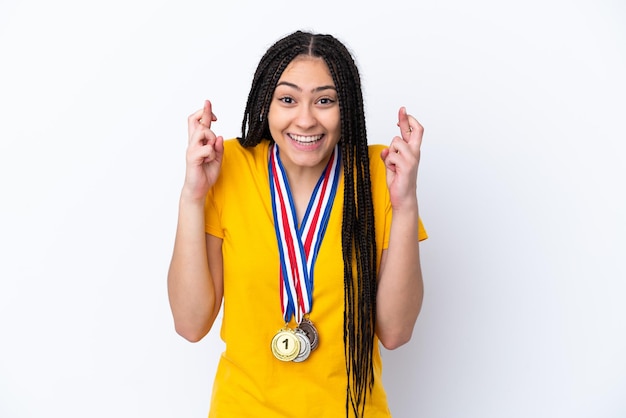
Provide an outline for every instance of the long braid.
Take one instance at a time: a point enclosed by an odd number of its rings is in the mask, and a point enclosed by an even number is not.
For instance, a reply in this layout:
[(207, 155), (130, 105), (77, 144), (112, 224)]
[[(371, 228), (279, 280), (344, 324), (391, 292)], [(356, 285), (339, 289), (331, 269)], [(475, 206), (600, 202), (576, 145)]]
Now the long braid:
[[(366, 138), (364, 118), (357, 118), (352, 126), (344, 120), (349, 138), (354, 138), (354, 143), (343, 145), (353, 150), (345, 164), (355, 169), (345, 173), (345, 190), (349, 192), (344, 195), (344, 231), (343, 238), (346, 303), (351, 309), (346, 318), (344, 334), (348, 334), (350, 342), (346, 348), (347, 357), (352, 359), (350, 366), (352, 388), (348, 388), (348, 398), (357, 417), (363, 414), (367, 395), (373, 384), (373, 371), (372, 358), (375, 327), (376, 278), (375, 267), (376, 255), (368, 152), (367, 141), (359, 141), (358, 138)], [(347, 89), (345, 102), (362, 109), (363, 105), (360, 89)], [(349, 71), (338, 72), (337, 77), (345, 82), (355, 80), (360, 86), (359, 77), (355, 69), (349, 67)], [(351, 253), (348, 259), (348, 251), (354, 251), (355, 268), (353, 267)], [(354, 286), (353, 270), (356, 274), (356, 290)], [(333, 72), (330, 58), (327, 62)]]
[(267, 120), (267, 116), (275, 87), (285, 68), (297, 55), (309, 55), (324, 58), (336, 86), (340, 110), (341, 138), (340, 143), (344, 177), (344, 193), (342, 231), (342, 253), (344, 268), (344, 345), (347, 377), (346, 400), (346, 416), (352, 411), (358, 417), (363, 417), (367, 396), (374, 384), (373, 357), (376, 316), (376, 290), (377, 286), (375, 229), (369, 163), (368, 145), (360, 77), (352, 56), (343, 44), (330, 35), (316, 35), (299, 31), (282, 39), (269, 48), (261, 60), (253, 78), (242, 125), (242, 136), (239, 140), (243, 146), (255, 146), (265, 139), (272, 140)]

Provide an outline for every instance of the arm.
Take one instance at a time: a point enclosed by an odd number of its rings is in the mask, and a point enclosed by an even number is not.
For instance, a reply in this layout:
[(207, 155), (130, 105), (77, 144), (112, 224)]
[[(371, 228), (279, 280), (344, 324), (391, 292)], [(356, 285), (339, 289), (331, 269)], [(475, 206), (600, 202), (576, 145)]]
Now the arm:
[(168, 274), (168, 294), (176, 331), (185, 338), (191, 341), (198, 341), (208, 333), (220, 309), (223, 291), (221, 239), (206, 234), (204, 223), (204, 202), (206, 194), (218, 177), (223, 153), (223, 139), (216, 136), (210, 129), (211, 122), (217, 120), (213, 114), (210, 102), (206, 101), (204, 108), (191, 115), (188, 120), (189, 136), (185, 182), (180, 196), (178, 222), (173, 253)]
[(219, 312), (223, 294), (223, 285), (221, 239), (204, 233), (204, 206), (187, 202), (181, 197), (178, 223), (173, 254), (168, 274), (168, 290), (170, 305), (174, 319), (176, 332), (188, 340), (194, 342), (201, 340), (210, 330)]
[(382, 253), (378, 283), (377, 300), (377, 334), (382, 344), (389, 349), (394, 349), (410, 341), (414, 325), (421, 308), (423, 296), (423, 284), (420, 261), (418, 230), (419, 214), (417, 196), (417, 177), (423, 129), (416, 119), (406, 113), (402, 107), (399, 112), (399, 125), (402, 137), (396, 136), (389, 147), (382, 152), (381, 156), (387, 168), (387, 183), (390, 193), (392, 209), (392, 219), (388, 248)]

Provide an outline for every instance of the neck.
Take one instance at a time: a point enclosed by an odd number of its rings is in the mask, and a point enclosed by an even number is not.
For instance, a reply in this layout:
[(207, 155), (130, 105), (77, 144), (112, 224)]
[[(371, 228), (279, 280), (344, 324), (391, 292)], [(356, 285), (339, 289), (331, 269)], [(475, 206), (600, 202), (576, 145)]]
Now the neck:
[(283, 164), (289, 183), (292, 192), (296, 192), (297, 189), (309, 189), (311, 193), (315, 185), (324, 171), (326, 165), (319, 167), (312, 167), (290, 166)]
[(324, 169), (324, 166), (321, 169), (313, 168), (298, 167), (293, 170), (289, 170), (285, 165), (285, 169), (297, 215), (298, 225), (300, 225), (310, 201), (314, 189)]
[(330, 159), (330, 155), (325, 161), (313, 167), (297, 165), (288, 160), (281, 160), (282, 165), (288, 182), (296, 212), (298, 226), (301, 222), (308, 206), (315, 187), (326, 168)]
[(292, 194), (304, 192), (310, 197), (315, 186), (325, 170), (330, 160), (331, 156), (328, 156), (326, 159), (315, 166), (304, 166), (296, 164), (288, 159), (281, 159), (281, 163), (286, 174)]

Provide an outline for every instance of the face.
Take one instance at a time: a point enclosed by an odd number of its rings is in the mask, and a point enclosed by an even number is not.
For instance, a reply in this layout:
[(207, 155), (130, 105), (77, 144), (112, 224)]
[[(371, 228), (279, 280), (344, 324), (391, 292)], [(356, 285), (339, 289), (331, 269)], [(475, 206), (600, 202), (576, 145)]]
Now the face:
[(271, 134), (280, 150), (281, 161), (288, 172), (300, 170), (311, 170), (321, 173), (325, 167), (335, 146), (340, 138), (340, 112), (336, 88), (325, 62), (320, 57), (299, 56), (292, 61), (284, 71), (277, 84), (268, 113), (268, 123)]

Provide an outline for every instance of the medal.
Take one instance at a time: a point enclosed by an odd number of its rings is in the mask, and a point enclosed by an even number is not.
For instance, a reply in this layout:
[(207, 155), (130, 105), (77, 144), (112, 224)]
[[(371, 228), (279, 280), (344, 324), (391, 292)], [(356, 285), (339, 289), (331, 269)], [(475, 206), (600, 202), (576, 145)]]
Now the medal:
[(333, 203), (339, 182), (341, 160), (338, 145), (336, 145), (325, 169), (315, 187), (300, 225), (295, 211), (295, 207), (285, 170), (280, 160), (278, 147), (275, 143), (270, 150), (268, 166), (273, 217), (280, 258), (279, 293), (281, 310), (285, 324), (289, 323), (293, 317), (298, 326), (295, 332), (286, 326), (277, 333), (271, 344), (272, 353), (278, 360), (300, 362), (307, 359), (312, 351), (319, 345), (319, 337), (316, 328), (306, 316), (312, 311), (314, 266), (328, 223)]
[(277, 333), (272, 340), (271, 345), (272, 354), (279, 360), (284, 361), (293, 361), (301, 352), (301, 340), (294, 331), (286, 327), (277, 332)]
[(310, 348), (313, 352), (317, 347), (319, 343), (319, 335), (313, 323), (306, 317), (304, 317), (298, 328), (304, 332), (310, 342)]
[(311, 352), (311, 344), (308, 338), (304, 332), (299, 329), (295, 329), (295, 334), (300, 341), (300, 349), (298, 354), (295, 359), (292, 360), (295, 362), (301, 362), (307, 359)]

